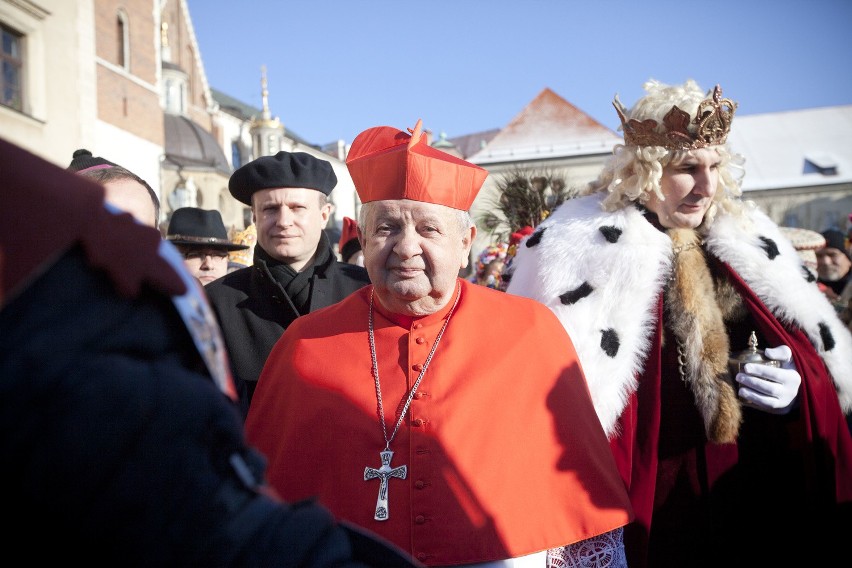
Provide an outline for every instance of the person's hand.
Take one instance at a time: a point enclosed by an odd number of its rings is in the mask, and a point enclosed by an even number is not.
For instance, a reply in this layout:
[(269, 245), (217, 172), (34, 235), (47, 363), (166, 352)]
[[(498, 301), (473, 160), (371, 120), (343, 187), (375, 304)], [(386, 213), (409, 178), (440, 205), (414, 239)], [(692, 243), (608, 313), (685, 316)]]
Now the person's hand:
[(801, 377), (795, 368), (792, 358), (792, 351), (788, 346), (783, 345), (773, 348), (768, 348), (764, 352), (767, 358), (780, 362), (782, 366), (776, 367), (755, 363), (744, 364), (742, 371), (736, 375), (736, 379), (740, 386), (738, 395), (748, 406), (774, 414), (787, 414), (795, 405), (801, 381)]

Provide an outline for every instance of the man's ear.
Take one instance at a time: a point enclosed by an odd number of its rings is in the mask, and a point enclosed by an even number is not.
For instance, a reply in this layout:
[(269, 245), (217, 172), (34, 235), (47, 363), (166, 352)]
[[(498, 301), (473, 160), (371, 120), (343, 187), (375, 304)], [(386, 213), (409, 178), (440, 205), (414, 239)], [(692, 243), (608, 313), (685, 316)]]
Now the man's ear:
[(330, 202), (326, 201), (320, 208), (320, 212), (322, 219), (321, 224), (321, 228), (326, 229), (328, 222), (332, 217), (332, 213), (334, 209), (334, 205)]
[(332, 215), (336, 208), (334, 204), (332, 202), (328, 201), (327, 201), (325, 205), (325, 209), (327, 210), (327, 218), (331, 218)]
[(470, 256), (471, 250), (477, 231), (476, 225), (473, 225), (464, 232), (462, 239), (463, 248), (461, 262), (461, 268), (466, 268), (470, 262)]
[(257, 223), (256, 207), (255, 196), (253, 193), (250, 198), (250, 209), (251, 213), (252, 223), (256, 225)]

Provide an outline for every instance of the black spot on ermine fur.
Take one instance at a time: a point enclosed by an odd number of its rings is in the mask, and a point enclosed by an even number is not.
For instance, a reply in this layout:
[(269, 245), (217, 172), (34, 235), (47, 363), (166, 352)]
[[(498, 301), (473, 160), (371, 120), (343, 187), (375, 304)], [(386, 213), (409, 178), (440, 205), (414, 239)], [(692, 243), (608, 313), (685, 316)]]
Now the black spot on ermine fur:
[(610, 243), (616, 243), (619, 239), (622, 233), (622, 230), (616, 227), (612, 226), (603, 226), (598, 229), (603, 235), (606, 240)]
[(591, 294), (595, 289), (587, 282), (585, 282), (578, 287), (572, 290), (567, 291), (558, 297), (563, 305), (571, 305)]
[(534, 232), (526, 242), (526, 247), (530, 248), (539, 244), (546, 229), (546, 228), (540, 228)]
[(820, 336), (822, 340), (824, 347), (826, 351), (831, 351), (835, 346), (835, 341), (831, 332), (829, 328), (826, 324), (821, 322), (819, 325)]
[(613, 329), (602, 330), (601, 345), (602, 350), (610, 357), (613, 358), (617, 355), (620, 345), (620, 341), (617, 332)]
[(779, 250), (776, 243), (771, 239), (764, 237), (758, 237), (763, 243), (763, 247), (769, 259), (772, 260), (780, 254)]

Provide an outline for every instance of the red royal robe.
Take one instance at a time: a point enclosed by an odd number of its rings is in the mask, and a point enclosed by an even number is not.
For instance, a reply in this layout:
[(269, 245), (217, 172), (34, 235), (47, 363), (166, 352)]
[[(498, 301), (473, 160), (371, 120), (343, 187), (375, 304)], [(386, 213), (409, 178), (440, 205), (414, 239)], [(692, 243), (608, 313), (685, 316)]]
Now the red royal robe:
[[(388, 520), (374, 520), (380, 481), (364, 479), (365, 467), (378, 468), (385, 444), (378, 416), (367, 329), (371, 287), (366, 287), (338, 303), (295, 320), (274, 347), (261, 375), (246, 423), (247, 439), (269, 458), (269, 483), (288, 501), (316, 497), (340, 517), (377, 532), (428, 565), (465, 564), (511, 558), (579, 541), (624, 526), (632, 517), (628, 497), (596, 415), (571, 341), (554, 315), (541, 304), (460, 280), (461, 297), (402, 425), (389, 446), (394, 453), (390, 467), (407, 466), (407, 477), (388, 479)], [(417, 320), (385, 313), (375, 301), (375, 338), (387, 434), (391, 435), (404, 397), (415, 381), (450, 308)]]
[[(738, 290), (756, 328), (767, 345), (789, 345), (796, 368), (802, 378), (797, 408), (785, 416), (776, 416), (756, 409), (744, 409), (744, 421), (737, 443), (719, 444), (708, 441), (691, 392), (679, 378), (673, 349), (662, 348), (662, 302), (658, 308), (659, 320), (637, 392), (632, 395), (620, 419), (620, 434), (610, 442), (628, 488), (636, 516), (635, 521), (624, 533), (630, 567), (653, 566), (782, 565), (787, 559), (807, 555), (813, 565), (821, 565), (823, 555), (832, 555), (834, 549), (819, 542), (837, 542), (852, 530), (852, 441), (830, 377), (815, 348), (800, 329), (783, 325), (729, 266), (719, 262), (720, 269)], [(732, 560), (732, 542), (741, 538), (760, 545), (742, 545)]]

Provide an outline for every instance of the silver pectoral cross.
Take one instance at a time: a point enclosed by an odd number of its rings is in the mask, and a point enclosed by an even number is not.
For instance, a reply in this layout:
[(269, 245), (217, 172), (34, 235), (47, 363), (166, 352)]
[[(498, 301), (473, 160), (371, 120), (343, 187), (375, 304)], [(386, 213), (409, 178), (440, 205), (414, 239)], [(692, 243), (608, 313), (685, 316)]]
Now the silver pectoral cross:
[(364, 473), (364, 480), (380, 479), (380, 486), (375, 511), (374, 520), (383, 521), (389, 519), (388, 498), (388, 482), (389, 478), (394, 477), (401, 479), (405, 479), (407, 475), (407, 465), (391, 468), (390, 463), (394, 452), (388, 449), (380, 451), (382, 466), (378, 469), (366, 467)]

